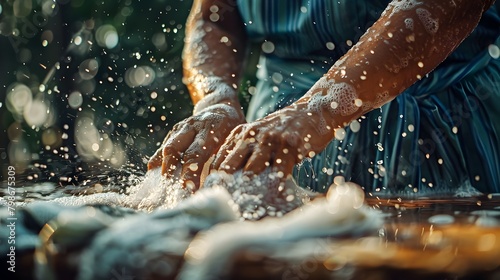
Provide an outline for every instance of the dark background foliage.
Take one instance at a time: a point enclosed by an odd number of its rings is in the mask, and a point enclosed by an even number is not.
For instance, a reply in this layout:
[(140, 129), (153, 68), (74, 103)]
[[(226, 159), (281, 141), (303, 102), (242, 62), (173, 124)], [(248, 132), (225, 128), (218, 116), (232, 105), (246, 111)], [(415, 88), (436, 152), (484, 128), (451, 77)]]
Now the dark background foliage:
[(46, 181), (75, 184), (89, 174), (104, 173), (111, 170), (145, 171), (147, 159), (158, 147), (171, 126), (191, 113), (192, 107), (188, 94), (182, 82), (181, 55), (186, 17), (189, 12), (191, 1), (153, 0), (118, 0), (114, 1), (66, 0), (8, 0), (0, 2), (0, 142), (1, 177), (5, 178), (8, 165), (14, 166), (19, 176), (31, 182)]

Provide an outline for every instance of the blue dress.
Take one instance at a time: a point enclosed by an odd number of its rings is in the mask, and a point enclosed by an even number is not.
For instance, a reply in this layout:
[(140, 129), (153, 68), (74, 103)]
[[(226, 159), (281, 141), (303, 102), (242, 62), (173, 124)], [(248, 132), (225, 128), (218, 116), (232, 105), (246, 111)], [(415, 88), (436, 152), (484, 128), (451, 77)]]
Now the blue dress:
[[(367, 114), (360, 121), (360, 128), (352, 129), (347, 126), (344, 140), (333, 140), (323, 152), (297, 166), (294, 172), (294, 177), (300, 186), (323, 192), (331, 185), (335, 176), (343, 176), (346, 180), (358, 183), (368, 192), (376, 194), (405, 194), (454, 193), (464, 190), (475, 189), (485, 193), (500, 192), (500, 60), (497, 53), (500, 45), (500, 6), (498, 2), (486, 12), (477, 28), (440, 66), (422, 80), (413, 85), (391, 102)], [(302, 96), (360, 37), (379, 17), (390, 1), (383, 0), (238, 0), (239, 10), (244, 21), (249, 39), (262, 43), (263, 51), (259, 61), (258, 82), (247, 113), (248, 121), (255, 120), (290, 104)]]

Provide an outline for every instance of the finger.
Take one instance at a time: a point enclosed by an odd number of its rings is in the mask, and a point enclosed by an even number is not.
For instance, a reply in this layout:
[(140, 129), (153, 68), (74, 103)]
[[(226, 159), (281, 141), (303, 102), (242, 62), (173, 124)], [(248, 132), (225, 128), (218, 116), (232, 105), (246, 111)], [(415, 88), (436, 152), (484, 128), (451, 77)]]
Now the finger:
[(148, 170), (154, 169), (162, 166), (163, 158), (163, 151), (164, 147), (169, 139), (170, 139), (172, 134), (176, 132), (178, 125), (176, 124), (167, 134), (163, 140), (162, 144), (161, 145), (155, 152), (148, 162)]
[(163, 159), (163, 151), (166, 144), (171, 138), (172, 134), (176, 133), (177, 130), (179, 126), (177, 123), (167, 134), (164, 139), (161, 146), (157, 149), (155, 153), (150, 159), (148, 162), (148, 170), (154, 169), (157, 168), (162, 167)]
[(162, 158), (163, 160), (162, 151), (163, 149), (160, 147), (150, 159), (148, 162), (147, 167), (148, 171), (149, 170), (161, 167), (162, 165)]
[(212, 168), (217, 170), (221, 169), (222, 164), (227, 156), (233, 149), (236, 143), (235, 140), (241, 130), (241, 126), (236, 128), (231, 132), (219, 149), (212, 165)]
[(254, 151), (248, 160), (244, 168), (244, 172), (251, 172), (255, 174), (258, 174), (262, 172), (271, 165), (272, 156), (273, 150), (272, 145), (265, 143), (259, 145)]
[(218, 170), (220, 169), (223, 162), (229, 153), (230, 149), (230, 145), (229, 143), (227, 144), (223, 144), (219, 149), (215, 156), (214, 161), (212, 164), (211, 169), (215, 169)]
[(170, 154), (163, 157), (163, 162), (161, 168), (161, 174), (167, 177), (167, 178), (171, 178), (175, 176), (176, 174), (176, 170), (178, 166), (177, 166), (176, 162), (179, 162), (175, 159), (172, 159), (173, 156)]
[(249, 158), (252, 154), (253, 150), (253, 145), (250, 144), (248, 140), (243, 140), (241, 139), (236, 142), (235, 147), (231, 151), (225, 158), (221, 164), (219, 168), (231, 174), (238, 170), (242, 170)]
[(193, 129), (184, 128), (178, 132), (172, 135), (172, 136), (167, 142), (163, 149), (163, 153), (162, 172), (163, 175), (171, 173), (170, 171), (182, 164), (181, 160), (181, 156), (189, 147), (193, 141), (196, 134), (196, 131)]
[(181, 173), (181, 178), (184, 182), (185, 187), (188, 187), (190, 190), (195, 191), (199, 189), (201, 183), (201, 179), (204, 165), (209, 160), (213, 153), (215, 141), (212, 139), (207, 139), (205, 140), (206, 136), (199, 134), (195, 139), (191, 145), (186, 151), (183, 156), (183, 160), (184, 162)]

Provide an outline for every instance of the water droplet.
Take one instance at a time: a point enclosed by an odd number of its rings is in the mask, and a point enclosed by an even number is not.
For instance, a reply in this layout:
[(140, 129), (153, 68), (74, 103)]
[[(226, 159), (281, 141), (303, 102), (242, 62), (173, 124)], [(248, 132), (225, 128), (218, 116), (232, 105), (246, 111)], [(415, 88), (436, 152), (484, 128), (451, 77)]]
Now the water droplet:
[(188, 168), (192, 171), (194, 172), (198, 170), (198, 164), (196, 163), (191, 163)]
[(262, 45), (262, 50), (263, 52), (268, 54), (274, 52), (275, 48), (274, 44), (273, 43), (269, 41), (265, 41)]
[(341, 141), (342, 139), (343, 141), (346, 135), (346, 132), (344, 128), (338, 128), (334, 130), (335, 136), (336, 139)]
[(220, 18), (219, 14), (215, 13), (211, 13), (209, 17), (212, 22), (217, 22)]
[(488, 46), (488, 50), (489, 54), (492, 58), (497, 59), (500, 57), (500, 49), (497, 45), (493, 44), (492, 44)]
[(336, 185), (340, 185), (345, 183), (345, 178), (342, 176), (336, 176), (333, 181), (334, 184)]
[(273, 82), (277, 84), (280, 84), (283, 80), (283, 76), (279, 73), (275, 72), (274, 74), (273, 72), (272, 78)]
[(116, 47), (119, 41), (119, 37), (115, 27), (109, 24), (106, 24), (99, 27), (96, 32), (96, 40), (99, 46), (108, 48), (109, 49)]
[(349, 128), (350, 126), (351, 131), (353, 132), (357, 132), (359, 131), (361, 126), (359, 121), (355, 120), (351, 122)]
[(71, 93), (68, 98), (68, 104), (69, 104), (71, 108), (76, 109), (80, 107), (82, 105), (83, 101), (83, 96), (79, 91), (75, 91)]
[(330, 50), (334, 50), (335, 48), (335, 44), (331, 42), (327, 42), (326, 45), (327, 49)]
[(217, 5), (214, 5), (210, 6), (210, 11), (213, 13), (217, 13), (219, 11), (219, 7)]

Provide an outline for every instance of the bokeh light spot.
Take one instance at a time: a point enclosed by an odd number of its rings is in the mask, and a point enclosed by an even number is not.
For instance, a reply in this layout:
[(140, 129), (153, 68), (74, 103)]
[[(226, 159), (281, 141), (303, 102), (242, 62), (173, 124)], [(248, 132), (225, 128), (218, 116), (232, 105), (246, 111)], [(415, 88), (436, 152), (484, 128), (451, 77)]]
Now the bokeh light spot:
[(13, 113), (19, 115), (23, 115), (24, 109), (26, 106), (32, 102), (32, 93), (30, 89), (26, 85), (22, 84), (16, 84), (8, 91), (7, 100), (7, 108)]
[(26, 108), (24, 111), (24, 118), (27, 124), (31, 126), (39, 127), (43, 125), (44, 125), (48, 118), (48, 108), (42, 100), (33, 100)]
[(107, 24), (99, 27), (96, 32), (96, 39), (99, 46), (104, 47), (111, 49), (117, 46), (119, 41), (119, 38), (116, 30), (114, 26)]
[(131, 87), (144, 86), (150, 85), (156, 77), (155, 72), (151, 67), (147, 66), (139, 66), (141, 67), (136, 67), (130, 68), (126, 71), (125, 76), (125, 81), (127, 85)]
[(275, 48), (274, 44), (272, 43), (273, 42), (267, 41), (263, 43), (261, 47), (262, 47), (262, 51), (265, 53), (269, 53), (267, 54), (274, 52)]
[(68, 98), (68, 104), (69, 104), (71, 108), (76, 109), (80, 107), (82, 105), (83, 101), (83, 95), (78, 91), (73, 91)]
[(32, 0), (15, 0), (13, 4), (13, 11), (15, 16), (19, 18), (25, 17), (29, 15), (31, 13), (33, 6)]
[(49, 129), (44, 130), (42, 134), (42, 141), (43, 145), (47, 146), (56, 147), (61, 145), (62, 139), (60, 131), (57, 131), (59, 130), (53, 128), (49, 128)]
[(488, 51), (489, 53), (492, 58), (497, 59), (500, 57), (500, 49), (497, 45), (493, 44), (491, 44), (490, 46), (489, 44)]
[(93, 79), (94, 78), (98, 71), (99, 65), (96, 59), (87, 59), (81, 63), (79, 69), (79, 73), (82, 79), (87, 80)]

